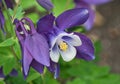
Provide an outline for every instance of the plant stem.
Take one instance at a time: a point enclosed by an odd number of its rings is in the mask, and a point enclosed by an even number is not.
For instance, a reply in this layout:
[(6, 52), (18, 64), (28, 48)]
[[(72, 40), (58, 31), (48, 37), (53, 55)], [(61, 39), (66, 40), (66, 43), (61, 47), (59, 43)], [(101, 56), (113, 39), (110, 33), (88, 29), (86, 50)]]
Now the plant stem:
[(9, 23), (10, 23), (11, 31), (12, 35), (16, 36), (15, 35), (15, 32), (13, 26), (10, 15), (5, 2), (6, 1), (2, 0), (4, 6), (7, 14)]
[(44, 76), (45, 76), (47, 68), (45, 66), (44, 72), (41, 76), (42, 80), (42, 84), (46, 84)]
[(13, 48), (13, 47), (12, 45), (11, 50), (13, 53), (13, 54), (17, 61), (19, 60), (19, 59), (16, 54)]
[(20, 0), (18, 0), (17, 4), (14, 10), (14, 14), (12, 18), (12, 22), (14, 22), (15, 16), (20, 3)]
[(43, 73), (41, 76), (42, 80), (42, 84), (47, 84), (45, 82), (44, 75)]

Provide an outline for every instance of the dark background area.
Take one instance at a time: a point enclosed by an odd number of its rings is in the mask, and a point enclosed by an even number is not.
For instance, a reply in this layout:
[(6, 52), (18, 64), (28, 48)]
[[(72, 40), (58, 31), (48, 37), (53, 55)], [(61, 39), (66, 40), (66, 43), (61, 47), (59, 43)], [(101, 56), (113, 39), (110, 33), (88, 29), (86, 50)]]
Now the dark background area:
[(112, 72), (120, 73), (120, 0), (113, 0), (112, 2), (102, 5), (98, 6), (97, 9), (103, 18), (103, 19), (105, 19), (98, 23), (102, 23), (103, 22), (102, 26), (101, 24), (100, 24), (96, 26), (94, 26), (94, 28), (88, 33), (93, 35), (97, 38), (100, 39), (102, 47), (102, 50), (100, 56), (101, 56), (100, 59), (101, 59), (99, 63), (101, 65), (110, 65), (112, 68)]

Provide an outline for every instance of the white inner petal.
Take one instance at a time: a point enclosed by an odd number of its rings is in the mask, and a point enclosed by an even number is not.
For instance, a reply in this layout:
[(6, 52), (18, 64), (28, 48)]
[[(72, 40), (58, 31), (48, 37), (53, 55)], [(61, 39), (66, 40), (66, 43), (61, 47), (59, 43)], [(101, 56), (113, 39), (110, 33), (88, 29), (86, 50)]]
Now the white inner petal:
[[(67, 37), (65, 40), (63, 35), (63, 40), (67, 41), (68, 43), (74, 46), (80, 46), (82, 43), (81, 39), (78, 37), (80, 36), (74, 35), (69, 34), (65, 36)], [(68, 39), (67, 40), (67, 38), (68, 38)]]
[(76, 50), (73, 46), (69, 45), (68, 44), (68, 49), (65, 51), (63, 51), (59, 50), (62, 57), (64, 61), (68, 62), (75, 58), (76, 54)]
[(57, 63), (59, 61), (59, 57), (60, 57), (59, 51), (57, 47), (57, 45), (55, 45), (50, 51), (50, 57), (52, 61)]
[[(76, 48), (73, 46), (80, 46), (82, 43), (80, 38), (79, 37), (79, 36), (72, 34), (74, 33), (67, 34), (69, 33), (62, 33), (57, 36), (52, 40), (52, 44), (50, 52), (50, 56), (51, 60), (57, 63), (59, 61), (60, 55), (60, 53), (64, 61), (68, 62), (75, 58), (77, 51), (76, 53)], [(58, 46), (59, 44), (59, 48)], [(63, 38), (64, 37), (66, 38)], [(65, 44), (66, 43), (68, 44)]]

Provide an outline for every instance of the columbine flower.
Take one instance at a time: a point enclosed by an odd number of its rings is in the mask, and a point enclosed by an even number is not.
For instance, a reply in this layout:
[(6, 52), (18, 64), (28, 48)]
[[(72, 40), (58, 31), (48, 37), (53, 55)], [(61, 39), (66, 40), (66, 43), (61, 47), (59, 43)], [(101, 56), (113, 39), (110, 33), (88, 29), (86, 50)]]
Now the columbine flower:
[(48, 44), (46, 40), (42, 35), (37, 33), (32, 22), (29, 18), (23, 18), (23, 19), (19, 21), (17, 20), (15, 21), (16, 27), (16, 33), (18, 38), (21, 45), (22, 53), (23, 57), (22, 58), (23, 71), (25, 78), (28, 74), (28, 72), (31, 65), (35, 70), (36, 70), (41, 73), (43, 73), (44, 64), (45, 66), (49, 66), (50, 65), (49, 56), (49, 49)]
[(85, 35), (77, 33), (69, 33), (65, 32), (65, 29), (80, 25), (84, 23), (88, 18), (89, 14), (87, 9), (81, 8), (75, 8), (77, 9), (73, 9), (66, 11), (60, 15), (56, 18), (51, 14), (47, 15), (38, 21), (37, 26), (37, 31), (46, 35), (47, 36), (50, 48), (50, 57), (53, 62), (50, 66), (49, 68), (52, 68), (52, 71), (54, 71), (57, 77), (59, 71), (58, 67), (59, 66), (55, 64), (58, 63), (60, 56), (61, 55), (64, 61), (68, 62), (75, 58), (75, 57), (80, 58), (87, 60), (93, 60), (95, 58), (94, 55), (94, 48), (92, 43), (90, 39), (85, 36)]
[(76, 4), (76, 8), (87, 8), (89, 10), (89, 14), (90, 14), (88, 19), (85, 23), (84, 25), (87, 30), (90, 30), (92, 27), (94, 23), (95, 17), (95, 7), (93, 6), (105, 3), (110, 1), (112, 0), (74, 0), (75, 4)]
[(64, 32), (59, 34), (55, 37), (54, 37), (51, 43), (50, 56), (51, 60), (57, 63), (60, 57), (60, 54), (62, 56), (63, 60), (67, 62), (73, 60), (71, 59), (75, 58), (77, 52), (75, 48), (75, 46), (80, 46), (82, 44), (80, 38), (76, 35), (72, 33), (69, 34)]
[[(9, 75), (12, 76), (17, 76), (18, 74), (18, 73), (14, 68), (10, 73)], [(0, 78), (5, 78), (6, 77), (3, 72), (3, 67), (0, 67)]]
[(51, 0), (37, 0), (38, 3), (44, 8), (49, 11), (53, 8), (53, 4), (52, 4)]

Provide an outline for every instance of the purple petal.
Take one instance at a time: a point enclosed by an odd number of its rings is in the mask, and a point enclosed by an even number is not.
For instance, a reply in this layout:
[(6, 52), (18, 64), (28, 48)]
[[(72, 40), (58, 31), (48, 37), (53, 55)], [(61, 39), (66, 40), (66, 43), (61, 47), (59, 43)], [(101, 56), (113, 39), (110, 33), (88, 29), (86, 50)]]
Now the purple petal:
[(44, 8), (49, 11), (53, 8), (53, 4), (52, 4), (51, 0), (37, 0), (38, 3)]
[(5, 19), (1, 9), (0, 10), (0, 27), (4, 32), (4, 27)]
[(50, 65), (51, 66), (47, 67), (50, 72), (54, 72), (55, 70), (55, 65), (56, 63), (50, 60)]
[(76, 5), (75, 7), (78, 8), (83, 8), (90, 9), (91, 7), (91, 5), (87, 3), (83, 2), (85, 1), (78, 0), (74, 0)]
[(81, 0), (89, 4), (96, 4), (94, 5), (102, 4), (112, 1), (110, 0)]
[(58, 65), (57, 63), (55, 66), (55, 72), (54, 77), (55, 79), (59, 77), (60, 69), (59, 63)]
[(30, 67), (30, 65), (33, 59), (31, 55), (25, 46), (23, 44), (24, 49), (23, 47), (23, 52), (22, 63), (23, 69), (23, 73), (25, 77), (26, 78), (28, 74)]
[(49, 65), (48, 70), (53, 73), (54, 73), (54, 77), (55, 79), (59, 77), (60, 69), (60, 68), (59, 64), (54, 62), (50, 61), (50, 67)]
[(13, 69), (10, 74), (10, 76), (17, 76), (18, 74), (17, 70)]
[(91, 9), (89, 9), (89, 17), (87, 21), (83, 24), (85, 26), (86, 30), (89, 30), (93, 27), (95, 19), (95, 11)]
[(93, 44), (89, 38), (84, 35), (79, 33), (74, 33), (79, 36), (82, 42), (82, 45), (78, 47), (76, 47), (77, 51), (77, 55), (76, 56), (77, 58), (81, 58), (85, 60), (89, 60), (87, 61), (95, 59), (94, 52), (94, 48)]
[(67, 28), (74, 27), (72, 26), (77, 26), (82, 24), (88, 19), (89, 15), (89, 13), (87, 9), (83, 8), (75, 8), (77, 9), (73, 9), (66, 11), (59, 16), (58, 17), (56, 20), (56, 23), (57, 27), (63, 30)]
[(48, 32), (52, 30), (53, 30), (53, 26), (55, 18), (52, 14), (48, 14), (50, 15), (47, 15), (40, 19), (37, 23), (37, 32), (41, 33), (44, 32)]
[(4, 68), (0, 67), (0, 78), (4, 78), (5, 76), (3, 73), (3, 69)]
[(41, 64), (34, 60), (33, 60), (31, 64), (32, 67), (37, 71), (42, 74), (44, 70), (44, 65)]
[(26, 47), (29, 51), (34, 59), (38, 62), (44, 65), (49, 66), (50, 65), (49, 60), (49, 49), (48, 44), (45, 38), (41, 35), (37, 33), (33, 34), (32, 36), (30, 35), (26, 37), (25, 41), (25, 45)]
[(12, 1), (14, 0), (5, 0), (6, 4), (8, 8), (13, 8), (13, 4)]
[[(12, 76), (17, 76), (18, 74), (18, 73), (14, 68), (10, 73), (9, 75)], [(6, 77), (3, 72), (3, 67), (0, 67), (0, 78), (5, 78)]]
[(18, 38), (21, 48), (22, 52), (22, 66), (24, 77), (25, 79), (27, 77), (30, 67), (31, 61), (32, 63), (32, 59), (33, 59), (30, 53), (24, 45), (25, 39), (26, 36), (24, 35), (22, 35), (19, 33), (23, 31), (26, 32), (23, 25), (19, 20), (15, 20), (16, 28), (15, 32), (16, 30), (16, 34)]
[(95, 14), (94, 10), (91, 6), (90, 4), (83, 2), (85, 1), (75, 0), (76, 6), (76, 8), (87, 8), (89, 11), (89, 16), (88, 20), (84, 23), (84, 25), (86, 29), (86, 30), (90, 30), (93, 26), (95, 18)]
[(19, 23), (15, 23), (16, 27), (15, 31), (17, 36), (20, 43), (21, 44), (25, 43), (24, 42), (24, 40), (25, 36), (20, 34), (20, 33), (22, 30), (22, 29)]

